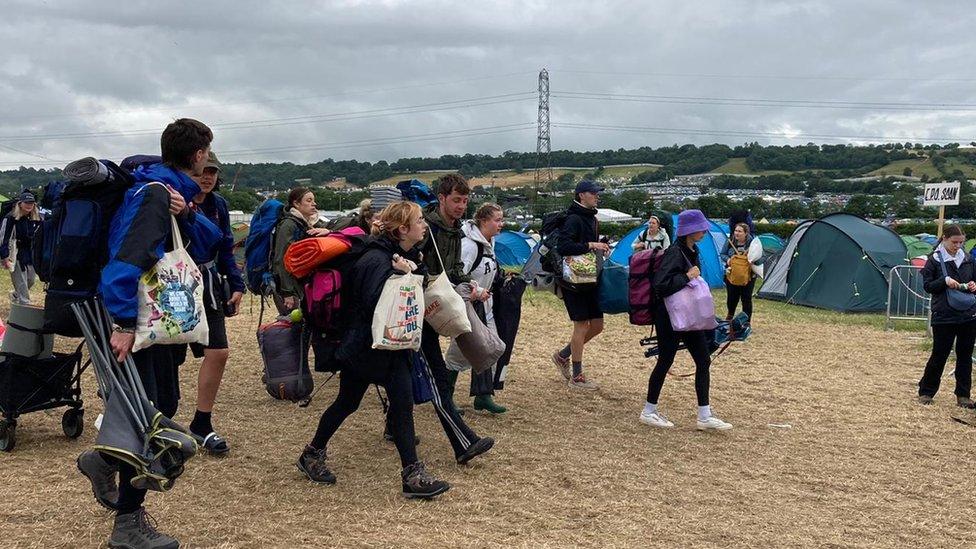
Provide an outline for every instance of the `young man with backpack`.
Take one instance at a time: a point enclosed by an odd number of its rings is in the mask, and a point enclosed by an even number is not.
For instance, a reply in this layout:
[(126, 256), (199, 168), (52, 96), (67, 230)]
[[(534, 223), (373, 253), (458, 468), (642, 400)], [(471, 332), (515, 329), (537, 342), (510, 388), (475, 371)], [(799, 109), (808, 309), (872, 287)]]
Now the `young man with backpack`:
[[(604, 324), (602, 311), (600, 307), (596, 284), (571, 286), (559, 283), (559, 289), (569, 316), (573, 323), (573, 331), (570, 342), (562, 349), (554, 352), (552, 359), (559, 372), (573, 389), (595, 390), (598, 386), (585, 376), (582, 361), (585, 344), (602, 332)], [(557, 249), (559, 257), (579, 256), (591, 252), (604, 257), (609, 251), (609, 245), (600, 241), (596, 217), (599, 195), (604, 189), (591, 180), (583, 180), (575, 187), (575, 200), (569, 208), (558, 234)], [(561, 269), (562, 265), (555, 265), (555, 269)]]
[[(466, 180), (458, 174), (449, 174), (441, 178), (437, 187), (438, 202), (430, 204), (424, 209), (424, 216), (429, 228), (425, 241), (420, 245), (428, 272), (432, 277), (444, 273), (453, 285), (471, 281), (471, 277), (466, 273), (461, 258), (462, 237), (461, 220), (466, 211), (470, 189)], [(439, 335), (426, 321), (423, 326), (421, 350), (428, 364), (436, 389), (433, 402), (442, 426), (452, 445), (458, 462), (464, 464), (489, 450), (495, 441), (489, 437), (480, 438), (461, 418), (459, 412), (453, 402), (453, 395), (458, 373), (448, 369), (441, 350)], [(472, 300), (485, 300), (489, 295), (477, 287), (472, 293)]]
[(229, 444), (214, 430), (211, 419), (213, 407), (229, 355), (229, 350), (225, 319), (238, 313), (245, 286), (233, 254), (233, 233), (231, 229), (227, 201), (215, 191), (219, 183), (220, 164), (215, 154), (211, 151), (202, 175), (194, 178), (202, 191), (192, 199), (190, 206), (198, 215), (203, 215), (220, 229), (221, 237), (215, 260), (199, 266), (204, 276), (204, 308), (209, 329), (209, 345), (191, 344), (191, 349), (195, 358), (203, 358), (198, 376), (197, 405), (193, 420), (189, 426), (191, 434), (204, 449), (213, 455), (225, 455), (229, 450)]
[[(120, 362), (131, 352), (135, 339), (135, 328), (139, 312), (138, 286), (141, 276), (158, 262), (171, 238), (171, 216), (176, 215), (180, 229), (191, 243), (189, 250), (194, 259), (213, 253), (220, 237), (219, 229), (203, 216), (198, 216), (186, 206), (201, 190), (191, 176), (200, 176), (207, 162), (212, 133), (204, 123), (190, 119), (178, 119), (166, 127), (161, 138), (162, 162), (138, 167), (133, 173), (134, 184), (126, 191), (123, 201), (112, 221), (108, 236), (109, 262), (102, 270), (99, 293), (114, 322), (111, 344), (113, 353)], [(77, 460), (78, 469), (90, 480), (97, 502), (117, 513), (108, 547), (151, 548), (174, 548), (179, 546), (178, 540), (157, 531), (143, 506), (147, 490), (133, 487), (136, 470), (130, 465), (97, 451), (85, 451)], [(185, 359), (185, 345), (155, 345), (132, 354), (147, 396), (165, 416), (172, 417), (177, 410), (179, 398), (178, 367)]]

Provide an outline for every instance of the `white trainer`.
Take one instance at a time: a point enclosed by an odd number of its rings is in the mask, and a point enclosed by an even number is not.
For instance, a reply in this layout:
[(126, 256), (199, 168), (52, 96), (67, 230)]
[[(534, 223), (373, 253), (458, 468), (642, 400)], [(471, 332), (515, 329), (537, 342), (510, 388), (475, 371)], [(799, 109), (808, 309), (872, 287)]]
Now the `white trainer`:
[(667, 419), (664, 415), (659, 412), (647, 413), (646, 411), (642, 411), (639, 418), (640, 422), (658, 428), (674, 428), (674, 423)]
[(697, 430), (705, 431), (706, 430), (716, 430), (721, 431), (733, 429), (733, 425), (722, 420), (716, 416), (713, 415), (705, 420), (698, 419), (696, 426)]

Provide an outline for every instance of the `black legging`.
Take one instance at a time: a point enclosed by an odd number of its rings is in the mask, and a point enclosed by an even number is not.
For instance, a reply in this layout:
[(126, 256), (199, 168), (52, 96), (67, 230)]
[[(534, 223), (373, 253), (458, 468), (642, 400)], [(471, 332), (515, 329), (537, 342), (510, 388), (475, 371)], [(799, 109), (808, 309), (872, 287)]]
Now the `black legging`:
[(658, 339), (659, 352), (656, 364), (649, 378), (647, 396), (647, 402), (657, 404), (667, 374), (673, 364), (678, 349), (679, 341), (684, 342), (696, 365), (695, 382), (696, 394), (699, 406), (709, 405), (710, 365), (711, 360), (707, 338), (708, 331), (675, 332), (672, 328), (670, 318), (664, 306), (662, 305), (657, 308), (655, 315), (655, 326)]
[[(389, 368), (389, 377), (379, 384), (384, 386), (389, 400), (389, 409), (387, 413), (387, 421), (401, 460), (401, 465), (405, 467), (418, 461), (415, 444), (415, 431), (413, 415), (413, 394), (410, 367), (405, 352), (397, 364)], [(343, 371), (340, 376), (339, 391), (335, 401), (322, 414), (311, 446), (318, 449), (323, 449), (344, 420), (357, 409), (371, 382), (349, 371)]]
[(976, 340), (976, 321), (959, 324), (932, 325), (933, 339), (933, 349), (919, 384), (919, 396), (935, 396), (939, 388), (943, 371), (950, 353), (955, 342), (956, 356), (955, 376), (956, 382), (955, 394), (960, 397), (971, 397), (972, 360), (974, 347)]
[(727, 278), (725, 278), (725, 283), (727, 291), (727, 298), (728, 318), (734, 317), (740, 298), (742, 302), (742, 308), (751, 321), (753, 314), (752, 296), (755, 285), (756, 279), (754, 276), (746, 286), (736, 286), (731, 284)]

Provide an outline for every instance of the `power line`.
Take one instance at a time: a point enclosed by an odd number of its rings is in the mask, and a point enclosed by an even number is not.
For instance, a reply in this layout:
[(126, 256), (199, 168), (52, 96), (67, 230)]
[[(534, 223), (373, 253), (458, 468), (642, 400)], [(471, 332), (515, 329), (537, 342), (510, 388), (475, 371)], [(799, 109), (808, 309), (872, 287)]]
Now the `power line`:
[(446, 86), (477, 81), (490, 80), (533, 74), (533, 70), (496, 75), (482, 76), (450, 81), (444, 81), (380, 88), (358, 90), (329, 94), (300, 96), (213, 104), (193, 105), (178, 105), (159, 107), (120, 110), (110, 109), (81, 113), (36, 114), (4, 116), (6, 120), (44, 119), (96, 116), (111, 114), (118, 114), (156, 112), (167, 112), (177, 110), (208, 109), (257, 104), (265, 104), (342, 97), (430, 87), (435, 86)]
[[(339, 113), (308, 115), (300, 117), (291, 117), (207, 124), (213, 129), (228, 130), (262, 128), (312, 123), (319, 123), (431, 112), (520, 102), (532, 99), (536, 92), (532, 91), (440, 102)], [(159, 127), (134, 130), (76, 133), (0, 136), (0, 141), (21, 141), (54, 140), (112, 137), (127, 137), (143, 135), (154, 135), (160, 132)]]
[(812, 100), (793, 100), (742, 98), (699, 97), (687, 96), (666, 96), (557, 91), (551, 96), (566, 99), (596, 100), (647, 103), (735, 106), (764, 107), (848, 109), (861, 110), (933, 111), (961, 112), (976, 110), (976, 104), (937, 104), (881, 102), (867, 102)]
[(895, 136), (834, 135), (822, 134), (803, 134), (780, 132), (743, 131), (735, 130), (717, 130), (686, 128), (647, 127), (639, 126), (604, 125), (577, 123), (554, 123), (553, 126), (571, 129), (586, 129), (640, 133), (671, 134), (710, 135), (741, 137), (769, 137), (785, 139), (839, 139), (873, 141), (906, 142), (970, 142), (969, 138), (931, 137), (925, 138), (917, 137)]
[(741, 79), (772, 80), (798, 80), (853, 81), (915, 82), (953, 82), (957, 83), (964, 82), (976, 82), (976, 78), (933, 78), (917, 77), (913, 78), (903, 77), (876, 77), (854, 76), (808, 75), (776, 75), (746, 74), (719, 74), (697, 73), (651, 72), (626, 72), (582, 70), (558, 70), (555, 72), (566, 73), (624, 76), (639, 76), (677, 78)]

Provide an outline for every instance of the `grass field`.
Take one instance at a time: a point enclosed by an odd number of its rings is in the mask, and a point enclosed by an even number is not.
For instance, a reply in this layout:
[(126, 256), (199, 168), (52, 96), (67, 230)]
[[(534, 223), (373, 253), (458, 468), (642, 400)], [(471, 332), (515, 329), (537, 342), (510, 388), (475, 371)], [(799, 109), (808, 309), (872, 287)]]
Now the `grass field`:
[(730, 158), (727, 162), (711, 171), (711, 173), (729, 174), (756, 175), (788, 174), (793, 172), (779, 170), (764, 170), (756, 171), (749, 168), (746, 164), (746, 158)]
[[(423, 404), (416, 411), (421, 457), (454, 488), (435, 502), (409, 502), (399, 496), (399, 464), (392, 445), (382, 441), (382, 410), (371, 394), (337, 434), (328, 448), (339, 483), (332, 487), (312, 485), (294, 468), (294, 461), (337, 391), (336, 379), (327, 383), (307, 409), (269, 399), (260, 382), (261, 362), (255, 345), (256, 305), (229, 323), (232, 353), (215, 413), (215, 424), (233, 447), (227, 458), (195, 457), (171, 493), (149, 495), (148, 505), (163, 531), (175, 534), (189, 547), (576, 547), (941, 547), (963, 545), (971, 538), (974, 497), (964, 474), (975, 466), (972, 428), (951, 421), (953, 383), (948, 379), (934, 406), (922, 407), (914, 403), (915, 385), (926, 357), (919, 331), (883, 332), (881, 315), (846, 315), (756, 300), (755, 334), (717, 359), (712, 368), (712, 406), (736, 428), (724, 434), (695, 432), (693, 377), (668, 377), (660, 404), (678, 427), (669, 431), (654, 430), (637, 422), (653, 360), (645, 359), (637, 342), (647, 332), (619, 315), (607, 318), (607, 330), (587, 347), (586, 370), (601, 386), (595, 393), (573, 392), (560, 378), (547, 357), (566, 340), (570, 327), (560, 303), (548, 294), (528, 294), (510, 376), (498, 398), (511, 412), (496, 418), (474, 412), (466, 395), (467, 376), (463, 374), (456, 396), (474, 430), (497, 439), (496, 448), (467, 467), (458, 467), (431, 408)], [(83, 380), (87, 408), (85, 433), (75, 442), (61, 435), (60, 410), (21, 416), (16, 451), (0, 456), (0, 547), (104, 547), (112, 517), (93, 502), (87, 482), (74, 468), (74, 457), (95, 440), (93, 421), (101, 407), (90, 372)], [(197, 362), (190, 360), (182, 369), (184, 399), (177, 420), (188, 423), (194, 408)], [(688, 355), (680, 352), (672, 373), (686, 375), (694, 370)]]

